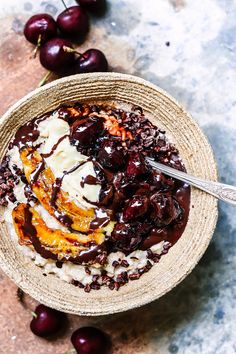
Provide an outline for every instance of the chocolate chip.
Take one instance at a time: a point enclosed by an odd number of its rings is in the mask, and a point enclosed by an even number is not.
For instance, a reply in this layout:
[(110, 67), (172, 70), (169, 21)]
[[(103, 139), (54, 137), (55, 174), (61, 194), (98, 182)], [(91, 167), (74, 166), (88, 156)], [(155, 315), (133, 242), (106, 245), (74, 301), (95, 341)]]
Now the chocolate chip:
[(140, 278), (140, 274), (138, 273), (132, 273), (134, 274), (130, 274), (129, 277), (130, 280), (136, 280)]
[(86, 284), (84, 288), (84, 291), (88, 293), (91, 291), (91, 287), (90, 284)]

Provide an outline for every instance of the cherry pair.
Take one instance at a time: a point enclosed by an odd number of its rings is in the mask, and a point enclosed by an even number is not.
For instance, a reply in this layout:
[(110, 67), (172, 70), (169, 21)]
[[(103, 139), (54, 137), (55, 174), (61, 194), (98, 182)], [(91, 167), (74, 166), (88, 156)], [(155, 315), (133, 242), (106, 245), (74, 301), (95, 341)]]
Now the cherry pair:
[[(94, 327), (82, 327), (73, 332), (71, 337), (71, 341), (78, 354), (106, 354), (110, 353), (111, 345), (110, 339), (107, 334), (100, 330)], [(50, 308), (44, 305), (38, 305), (35, 310), (33, 319), (30, 324), (31, 331), (36, 335), (42, 337), (46, 338), (58, 334), (62, 330), (65, 325), (67, 319), (65, 314), (56, 310)]]

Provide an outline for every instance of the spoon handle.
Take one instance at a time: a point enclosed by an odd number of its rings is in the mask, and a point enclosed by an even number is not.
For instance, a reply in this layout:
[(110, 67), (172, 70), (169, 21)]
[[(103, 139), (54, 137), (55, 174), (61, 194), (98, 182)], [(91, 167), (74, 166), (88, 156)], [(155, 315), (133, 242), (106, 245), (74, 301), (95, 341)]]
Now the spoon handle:
[(150, 158), (146, 156), (146, 161), (154, 168), (172, 177), (173, 177), (202, 190), (216, 197), (217, 198), (229, 203), (236, 205), (236, 187), (212, 181), (207, 181), (188, 174), (157, 162)]

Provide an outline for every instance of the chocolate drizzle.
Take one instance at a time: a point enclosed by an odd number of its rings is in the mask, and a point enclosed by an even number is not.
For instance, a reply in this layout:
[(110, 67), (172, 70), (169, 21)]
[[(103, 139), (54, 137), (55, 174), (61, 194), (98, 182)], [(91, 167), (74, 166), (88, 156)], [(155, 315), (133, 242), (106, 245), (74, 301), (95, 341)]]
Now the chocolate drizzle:
[(40, 241), (38, 237), (37, 238), (37, 233), (36, 229), (32, 223), (32, 214), (30, 210), (30, 206), (27, 206), (24, 210), (24, 223), (22, 227), (22, 229), (25, 235), (30, 238), (31, 241), (35, 250), (44, 258), (48, 259), (48, 258), (56, 260), (57, 256), (51, 252), (47, 250), (42, 246)]
[(52, 187), (52, 193), (50, 203), (52, 206), (56, 207), (56, 202), (57, 196), (60, 191), (63, 180), (65, 176), (70, 174), (77, 170), (80, 167), (86, 163), (88, 161), (84, 161), (82, 162), (81, 162), (72, 168), (68, 171), (64, 172), (62, 176), (57, 178), (56, 179)]
[(53, 146), (50, 152), (48, 153), (41, 154), (41, 155), (43, 158), (47, 158), (51, 156), (57, 148), (58, 146), (61, 142), (62, 141), (67, 137), (70, 135), (65, 135), (61, 137), (58, 140)]
[(52, 187), (52, 192), (50, 201), (50, 205), (54, 207), (56, 207), (56, 203), (57, 195), (59, 192), (61, 188), (62, 183), (64, 175), (62, 177), (56, 178), (56, 179)]
[(49, 113), (39, 118), (36, 118), (27, 123), (19, 128), (16, 133), (13, 142), (9, 145), (9, 149), (14, 148), (12, 147), (16, 146), (20, 149), (25, 147), (26, 146), (32, 146), (33, 142), (37, 140), (39, 136), (40, 133), (38, 129), (38, 125), (43, 121), (48, 118), (50, 114)]
[(105, 226), (109, 223), (110, 219), (110, 215), (109, 217), (108, 212), (103, 209), (99, 208), (100, 209), (95, 209), (95, 216), (96, 216), (94, 220), (90, 223), (90, 228), (93, 230), (97, 230), (95, 229), (101, 228)]
[(44, 170), (45, 166), (45, 164), (44, 159), (38, 166), (35, 171), (31, 174), (31, 185), (32, 185), (38, 180), (40, 173)]
[(97, 180), (97, 178), (91, 175), (86, 176), (85, 179), (84, 177), (80, 183), (80, 184), (83, 189), (85, 184), (93, 185), (97, 185), (101, 183)]
[(80, 251), (74, 258), (68, 255), (59, 260), (57, 255), (46, 249), (42, 246), (39, 237), (38, 239), (37, 231), (35, 227), (32, 222), (32, 214), (30, 210), (30, 206), (28, 204), (24, 211), (24, 223), (22, 226), (22, 230), (25, 235), (29, 238), (36, 252), (40, 254), (43, 258), (47, 259), (49, 258), (54, 260), (65, 261), (70, 261), (74, 263), (79, 264), (88, 263), (93, 261), (100, 255), (106, 251), (106, 247), (104, 243), (100, 245), (94, 244), (93, 243), (87, 244), (87, 249)]

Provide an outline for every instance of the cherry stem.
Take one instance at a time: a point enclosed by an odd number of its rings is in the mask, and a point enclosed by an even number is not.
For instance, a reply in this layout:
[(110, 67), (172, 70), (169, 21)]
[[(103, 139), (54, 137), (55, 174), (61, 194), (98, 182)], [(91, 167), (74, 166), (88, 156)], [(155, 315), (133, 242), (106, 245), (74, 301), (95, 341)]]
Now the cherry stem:
[(61, 0), (66, 10), (67, 9), (68, 9), (67, 5), (65, 4), (64, 0)]
[(38, 87), (40, 87), (47, 83), (48, 80), (52, 73), (51, 71), (48, 71), (41, 81), (39, 82)]
[(36, 313), (32, 311), (31, 312), (32, 316), (35, 318), (37, 318), (38, 317)]
[(75, 53), (79, 55), (79, 56), (84, 58), (85, 59), (84, 55), (73, 48), (67, 46), (63, 46), (63, 50), (66, 52), (71, 53)]
[(36, 47), (34, 49), (32, 53), (32, 58), (36, 58), (37, 53), (39, 49), (41, 46), (41, 34), (39, 34)]

